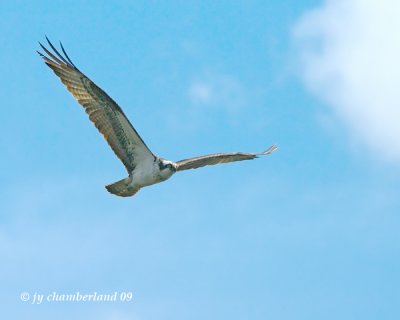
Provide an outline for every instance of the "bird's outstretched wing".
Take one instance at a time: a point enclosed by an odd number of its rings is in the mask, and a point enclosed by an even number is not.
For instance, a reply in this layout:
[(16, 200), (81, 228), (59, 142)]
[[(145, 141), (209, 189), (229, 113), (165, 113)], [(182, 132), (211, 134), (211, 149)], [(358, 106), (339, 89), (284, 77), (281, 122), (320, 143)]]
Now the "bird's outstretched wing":
[(79, 103), (83, 106), (90, 119), (104, 137), (112, 149), (125, 166), (128, 172), (132, 172), (138, 162), (147, 161), (153, 161), (155, 157), (131, 124), (118, 104), (76, 67), (70, 59), (64, 49), (61, 43), (60, 44), (63, 55), (54, 47), (47, 37), (46, 38), (48, 43), (53, 52), (50, 51), (39, 42), (40, 46), (44, 50), (45, 54), (38, 52), (45, 62), (54, 72)]
[(188, 159), (183, 160), (176, 162), (177, 167), (177, 171), (187, 170), (190, 169), (194, 169), (205, 166), (209, 165), (213, 165), (232, 162), (246, 160), (251, 160), (259, 156), (271, 154), (273, 152), (277, 149), (277, 145), (273, 145), (263, 152), (259, 153), (245, 153), (241, 152), (231, 153), (221, 153), (206, 155)]

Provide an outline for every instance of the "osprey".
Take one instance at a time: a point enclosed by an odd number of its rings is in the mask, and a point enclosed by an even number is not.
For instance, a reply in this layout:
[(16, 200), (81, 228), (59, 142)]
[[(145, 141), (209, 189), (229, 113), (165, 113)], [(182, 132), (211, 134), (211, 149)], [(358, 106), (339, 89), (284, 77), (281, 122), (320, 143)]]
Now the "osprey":
[(83, 107), (91, 120), (108, 143), (113, 151), (122, 162), (128, 172), (128, 177), (106, 186), (107, 190), (114, 195), (125, 197), (132, 196), (143, 187), (164, 181), (171, 177), (175, 172), (216, 164), (253, 159), (259, 156), (270, 154), (278, 148), (274, 145), (261, 153), (242, 153), (244, 152), (210, 154), (173, 162), (159, 157), (152, 153), (117, 103), (76, 67), (67, 54), (60, 41), (60, 46), (64, 56), (60, 53), (46, 37), (48, 43), (53, 52), (52, 52), (38, 42), (46, 54), (38, 53), (59, 78), (73, 96)]

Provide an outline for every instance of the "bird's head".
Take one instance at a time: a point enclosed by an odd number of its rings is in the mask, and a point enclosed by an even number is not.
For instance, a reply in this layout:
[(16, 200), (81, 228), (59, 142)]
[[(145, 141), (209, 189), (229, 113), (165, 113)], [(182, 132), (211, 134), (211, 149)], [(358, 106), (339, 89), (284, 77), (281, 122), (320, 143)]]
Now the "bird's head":
[(168, 160), (160, 159), (158, 164), (160, 169), (160, 172), (163, 173), (168, 173), (170, 172), (171, 174), (176, 172), (177, 170), (177, 165), (173, 162)]

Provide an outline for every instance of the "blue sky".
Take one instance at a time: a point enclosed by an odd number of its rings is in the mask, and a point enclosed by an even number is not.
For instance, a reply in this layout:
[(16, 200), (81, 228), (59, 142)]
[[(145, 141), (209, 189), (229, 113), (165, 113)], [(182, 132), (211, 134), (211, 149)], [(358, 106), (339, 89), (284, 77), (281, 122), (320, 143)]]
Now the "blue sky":
[[(400, 294), (399, 171), (400, 150), (399, 103), (400, 68), (397, 61), (400, 43), (393, 34), (400, 6), (393, 0), (376, 3), (365, 1), (255, 1), (68, 1), (14, 1), (0, 4), (3, 46), (0, 51), (3, 122), (0, 195), (0, 268), (2, 317), (20, 319), (97, 319), (101, 320), (206, 319), (398, 319)], [(62, 42), (74, 63), (118, 102), (151, 149), (160, 156), (173, 160), (222, 151), (260, 151), (276, 142), (280, 149), (268, 158), (183, 172), (166, 182), (140, 191), (135, 197), (124, 199), (107, 194), (104, 185), (125, 177), (125, 170), (81, 109), (35, 52), (45, 36)], [(19, 300), (21, 292), (49, 294), (55, 291), (59, 294), (132, 291), (133, 302), (49, 302), (36, 305)]]

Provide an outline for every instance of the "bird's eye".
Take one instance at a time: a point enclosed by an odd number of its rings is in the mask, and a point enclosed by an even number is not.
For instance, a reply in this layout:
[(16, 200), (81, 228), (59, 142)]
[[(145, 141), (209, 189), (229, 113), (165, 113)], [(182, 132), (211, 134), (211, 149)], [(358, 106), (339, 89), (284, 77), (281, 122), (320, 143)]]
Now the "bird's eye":
[(159, 167), (160, 165), (160, 170), (164, 170), (170, 168), (171, 164), (169, 163), (160, 162)]

